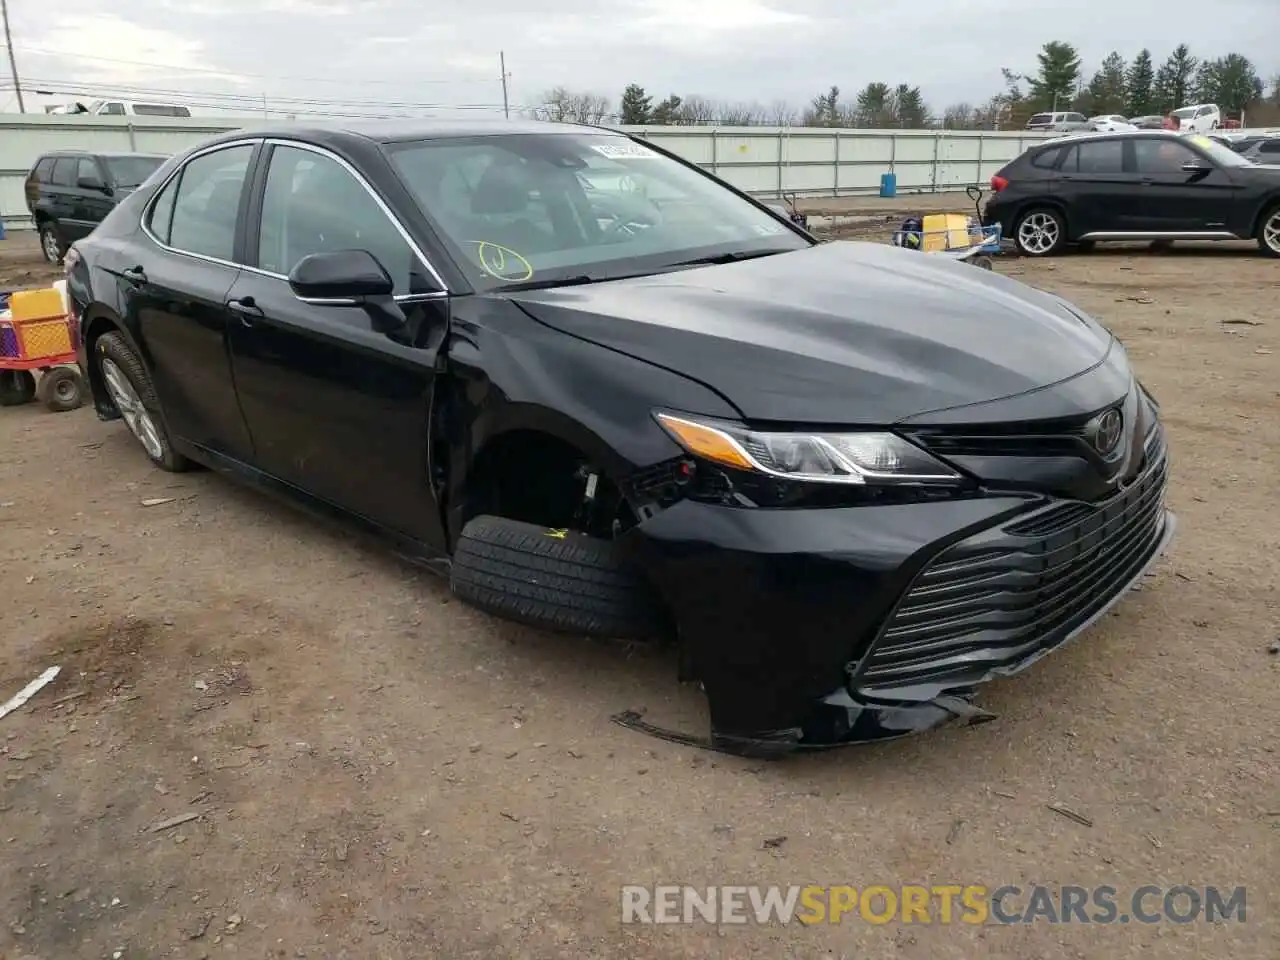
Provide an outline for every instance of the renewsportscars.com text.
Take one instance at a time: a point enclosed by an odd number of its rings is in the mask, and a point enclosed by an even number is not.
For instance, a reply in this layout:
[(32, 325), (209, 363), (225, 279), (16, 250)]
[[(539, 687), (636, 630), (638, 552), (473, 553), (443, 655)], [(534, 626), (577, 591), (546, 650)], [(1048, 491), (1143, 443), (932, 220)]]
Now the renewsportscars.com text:
[(1144, 885), (1125, 893), (1113, 886), (955, 885), (846, 886), (720, 886), (698, 887), (686, 885), (624, 886), (620, 892), (623, 923), (673, 924), (702, 922), (716, 924), (835, 924), (845, 922), (924, 924), (1140, 924), (1246, 921), (1246, 888), (1180, 885), (1167, 887)]

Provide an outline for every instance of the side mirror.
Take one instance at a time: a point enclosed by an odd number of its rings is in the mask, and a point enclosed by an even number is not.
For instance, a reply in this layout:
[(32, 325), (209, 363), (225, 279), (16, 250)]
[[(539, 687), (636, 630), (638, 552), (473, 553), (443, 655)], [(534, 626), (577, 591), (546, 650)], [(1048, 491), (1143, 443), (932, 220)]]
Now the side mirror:
[(79, 177), (77, 181), (77, 187), (80, 189), (91, 190), (109, 194), (109, 189), (103, 180), (98, 177), (88, 176), (83, 177)]
[(292, 292), (301, 301), (319, 306), (359, 306), (365, 310), (375, 331), (392, 336), (406, 327), (407, 317), (393, 298), (394, 283), (383, 265), (366, 250), (343, 250), (309, 255), (301, 259), (290, 272), (288, 279)]
[(312, 254), (301, 259), (290, 272), (288, 281), (293, 292), (299, 299), (310, 302), (317, 301), (338, 305), (357, 305), (370, 298), (391, 298), (395, 284), (381, 263), (366, 250), (345, 250)]

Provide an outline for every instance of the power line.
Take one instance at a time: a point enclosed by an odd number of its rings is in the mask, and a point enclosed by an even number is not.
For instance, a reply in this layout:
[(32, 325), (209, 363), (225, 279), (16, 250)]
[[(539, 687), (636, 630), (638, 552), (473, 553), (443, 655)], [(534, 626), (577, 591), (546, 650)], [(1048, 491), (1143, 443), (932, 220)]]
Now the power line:
[(75, 51), (16, 45), (6, 42), (11, 54), (14, 49), (30, 54), (133, 66), (139, 66), (182, 73), (199, 73), (216, 76), (241, 77), (264, 80), (286, 80), (302, 82), (318, 82), (352, 84), (378, 84), (405, 85), (407, 81), (413, 84), (470, 84), (491, 83), (502, 78), (489, 77), (481, 79), (420, 79), (415, 77), (410, 81), (379, 79), (356, 79), (348, 76), (310, 77), (253, 73), (204, 67), (198, 67), (87, 55)]
[(366, 107), (376, 109), (459, 109), (503, 110), (501, 103), (456, 103), (378, 99), (352, 99), (238, 94), (204, 90), (194, 90), (102, 82), (73, 82), (29, 77), (23, 82), (27, 89), (39, 88), (48, 92), (63, 95), (89, 95), (99, 99), (115, 96), (127, 99), (136, 99), (140, 97), (214, 101), (221, 105), (234, 107), (247, 106), (259, 108), (264, 99), (277, 104), (307, 106)]

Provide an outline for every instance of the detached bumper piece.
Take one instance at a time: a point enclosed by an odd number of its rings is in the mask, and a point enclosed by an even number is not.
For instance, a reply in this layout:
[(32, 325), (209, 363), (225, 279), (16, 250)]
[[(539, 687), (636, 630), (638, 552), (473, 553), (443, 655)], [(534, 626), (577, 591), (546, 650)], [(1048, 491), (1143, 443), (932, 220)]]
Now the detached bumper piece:
[(929, 701), (941, 693), (1020, 671), (1082, 632), (1120, 599), (1162, 552), (1174, 533), (1175, 521), (1164, 505), (1168, 463), (1161, 429), (1148, 436), (1145, 471), (1127, 487), (1101, 503), (1058, 502), (945, 548), (918, 574), (853, 672), (852, 684), (858, 698)]

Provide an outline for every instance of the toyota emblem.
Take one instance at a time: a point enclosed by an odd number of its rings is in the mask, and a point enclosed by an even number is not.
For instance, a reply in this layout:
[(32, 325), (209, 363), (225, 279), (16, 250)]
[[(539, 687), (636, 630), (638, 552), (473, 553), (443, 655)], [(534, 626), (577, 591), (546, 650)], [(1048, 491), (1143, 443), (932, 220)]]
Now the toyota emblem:
[(1111, 409), (1099, 416), (1092, 425), (1090, 436), (1092, 444), (1097, 452), (1104, 457), (1108, 457), (1115, 452), (1121, 441), (1123, 429), (1123, 418), (1121, 412), (1117, 409)]

